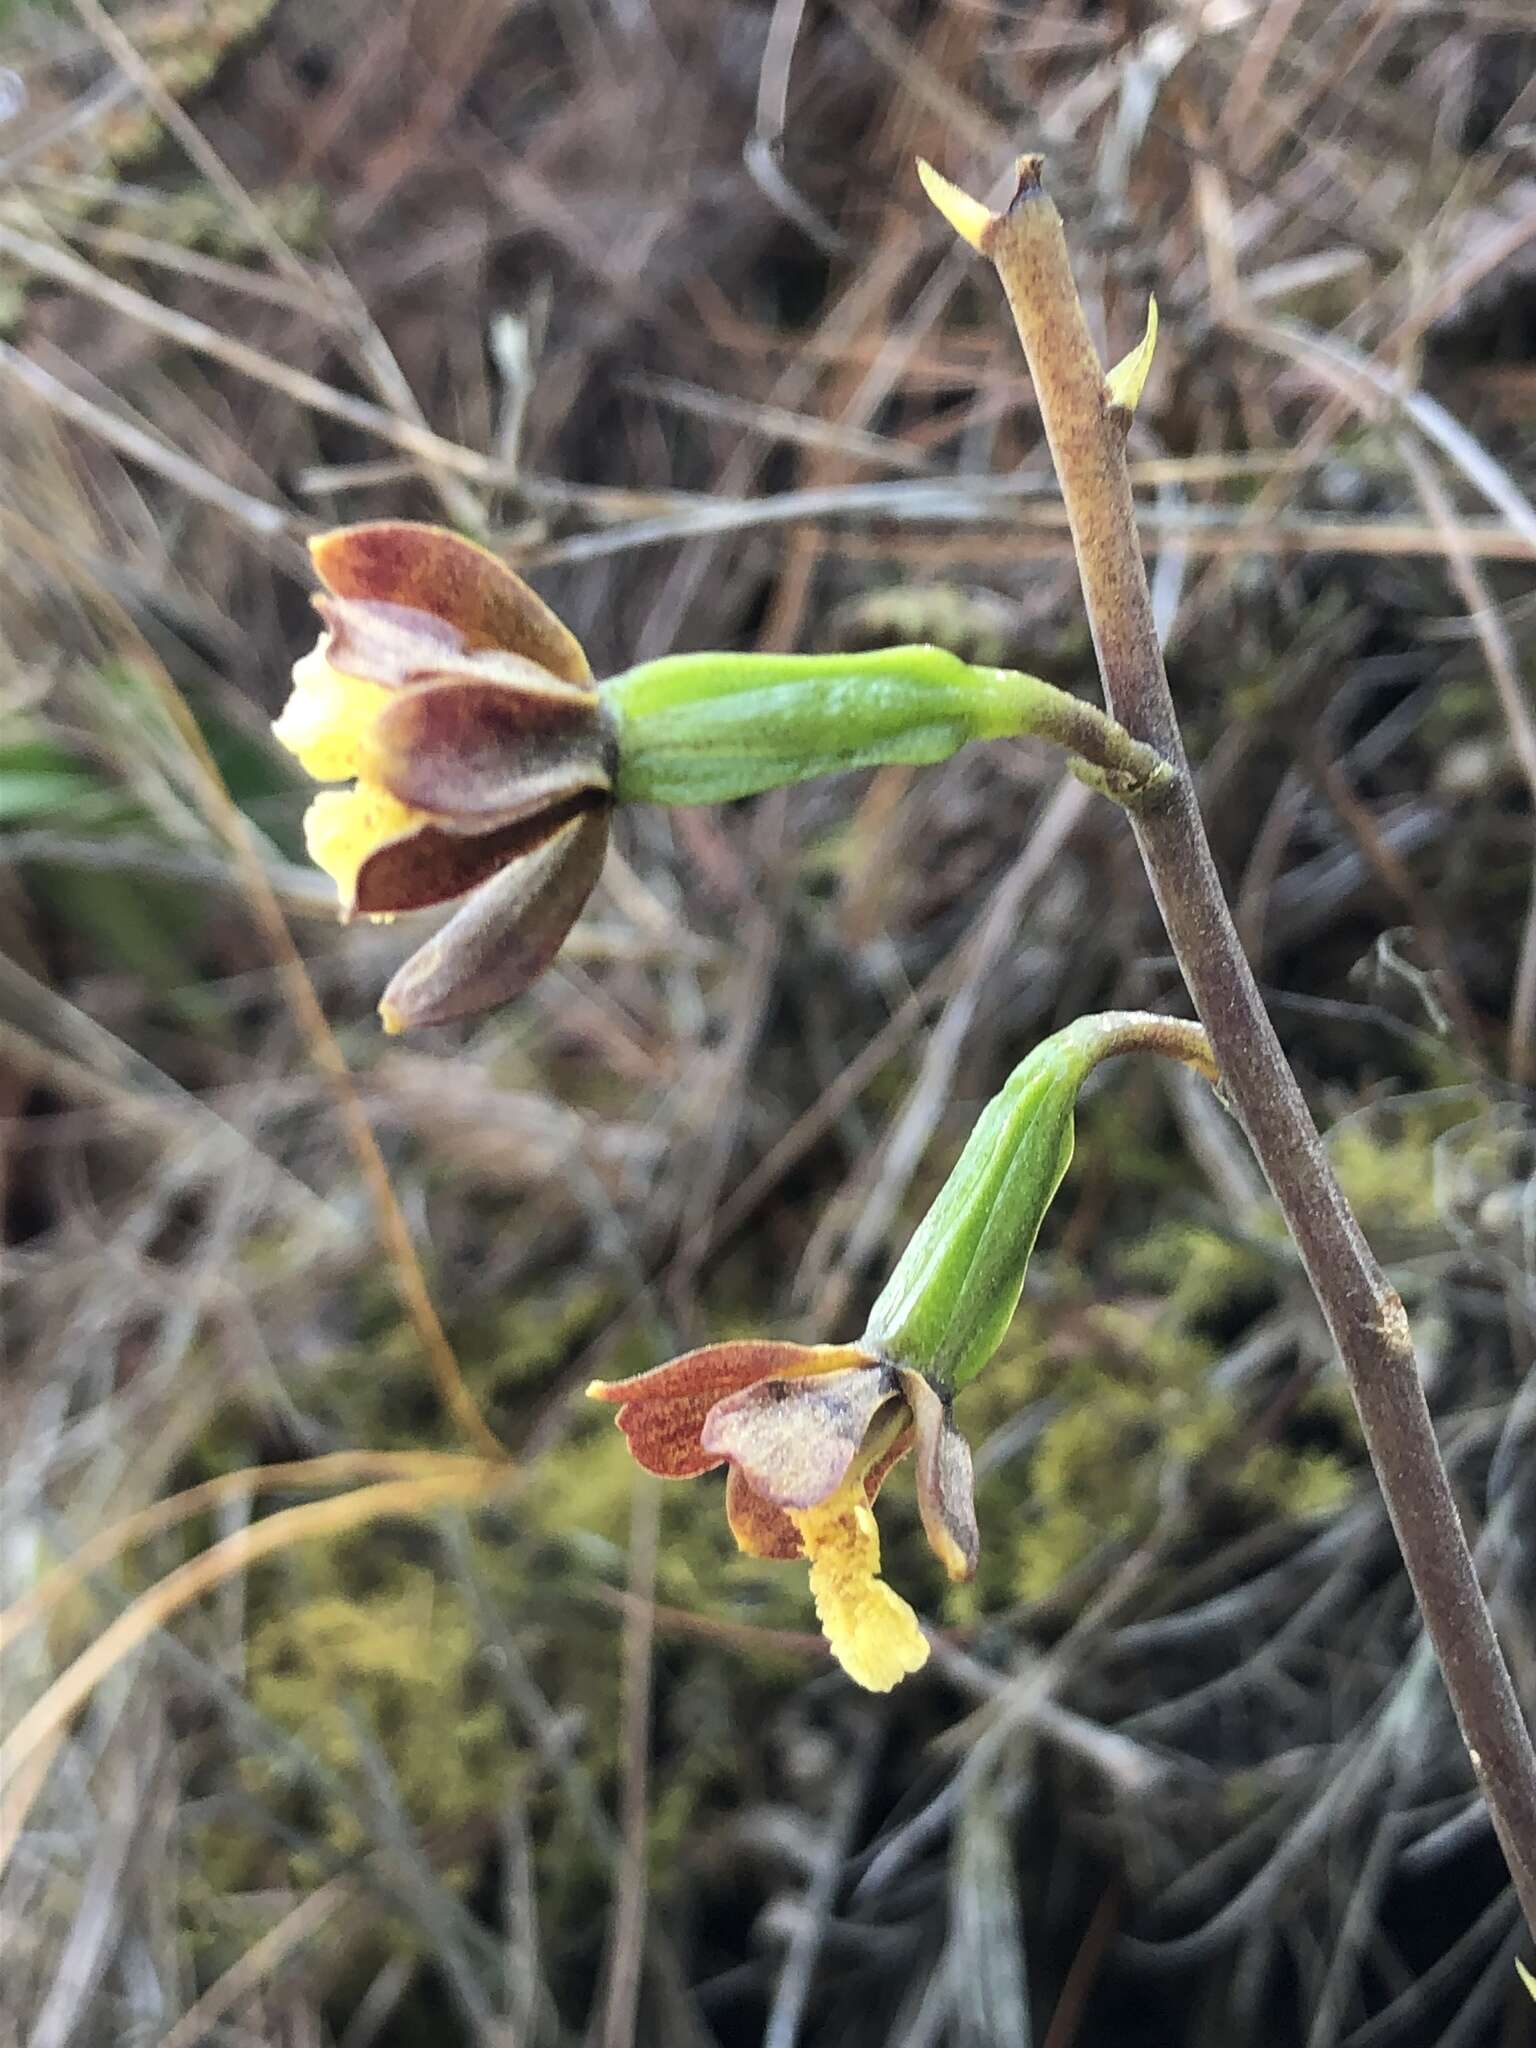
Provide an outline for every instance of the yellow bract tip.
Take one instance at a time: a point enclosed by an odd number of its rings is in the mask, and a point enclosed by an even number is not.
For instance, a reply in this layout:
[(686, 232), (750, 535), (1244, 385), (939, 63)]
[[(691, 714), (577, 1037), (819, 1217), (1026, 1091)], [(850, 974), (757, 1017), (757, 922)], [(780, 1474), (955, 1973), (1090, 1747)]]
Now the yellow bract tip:
[(995, 217), (987, 207), (966, 193), (936, 170), (929, 162), (920, 157), (916, 161), (918, 176), (927, 196), (960, 237), (979, 251), (982, 247), (982, 234)]
[(1139, 401), (1153, 360), (1158, 331), (1158, 309), (1155, 295), (1149, 297), (1145, 330), (1141, 341), (1106, 374), (1106, 386), (1110, 403), (1133, 413)]
[(1536, 1976), (1517, 1957), (1515, 1965), (1522, 1983), (1536, 2001)]

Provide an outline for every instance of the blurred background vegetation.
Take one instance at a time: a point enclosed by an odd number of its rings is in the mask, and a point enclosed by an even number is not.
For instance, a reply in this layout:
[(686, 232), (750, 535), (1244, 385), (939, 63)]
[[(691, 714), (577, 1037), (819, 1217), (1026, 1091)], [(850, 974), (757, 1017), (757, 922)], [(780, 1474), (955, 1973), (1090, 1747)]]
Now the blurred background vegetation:
[[(504, 1015), (394, 1043), (372, 1015), (405, 933), (339, 926), (298, 838), (306, 791), (266, 730), (312, 635), (305, 534), (374, 515), (436, 519), (488, 537), (564, 613), (602, 672), (675, 646), (819, 649), (921, 637), (1095, 687), (1058, 497), (995, 283), (919, 200), (914, 151), (984, 191), (1019, 148), (1044, 148), (1107, 355), (1133, 342), (1155, 286), (1163, 339), (1131, 442), (1158, 605), (1216, 850), (1275, 1017), (1371, 1236), (1411, 1308), (1432, 1400), (1523, 1697), (1536, 1706), (1535, 914), (1536, 24), (1520, 0), (757, 0), (12, 0), (0, 9), (0, 1079), (5, 1265), (3, 1593), (16, 1600), (91, 1538), (204, 1481), (203, 1507), (93, 1570), (5, 1650), (7, 1724), (164, 1573), (338, 1483), (259, 1492), (237, 1474), (315, 1456), (464, 1446), (444, 1416), (344, 1105), (270, 914), (279, 903), (366, 1110), (464, 1377), (519, 1464), (492, 1507), (402, 1514), (235, 1571), (105, 1675), (58, 1750), (0, 1889), (4, 2040), (66, 2044), (696, 2044), (920, 2048), (1533, 2042), (1536, 2013), (1515, 1986), (1516, 1916), (1311, 1299), (1236, 1130), (1193, 1082), (1124, 1066), (1102, 1075), (1010, 1341), (959, 1411), (978, 1451), (985, 1558), (973, 1587), (944, 1586), (900, 1480), (881, 1504), (890, 1572), (938, 1630), (933, 1664), (886, 1701), (853, 1694), (815, 1638), (803, 1574), (736, 1555), (714, 1481), (658, 1490), (578, 1391), (715, 1333), (847, 1338), (989, 1093), (1038, 1037), (1092, 1006), (1182, 1003), (1123, 819), (1025, 745), (835, 781), (717, 813), (625, 813), (604, 886), (555, 972)], [(255, 834), (242, 866), (212, 768)]]

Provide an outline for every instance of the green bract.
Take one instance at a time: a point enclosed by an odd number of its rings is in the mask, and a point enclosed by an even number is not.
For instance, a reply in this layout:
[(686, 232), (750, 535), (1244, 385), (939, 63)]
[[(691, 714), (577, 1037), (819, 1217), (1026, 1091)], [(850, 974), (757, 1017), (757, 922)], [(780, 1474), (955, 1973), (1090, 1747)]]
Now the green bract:
[(1108, 1013), (1081, 1020), (1042, 1043), (1020, 1064), (981, 1116), (955, 1167), (872, 1309), (862, 1343), (877, 1354), (918, 1370), (939, 1389), (952, 1389), (972, 1379), (989, 1361), (1014, 1315), (1039, 1227), (1072, 1158), (1074, 1108), (1079, 1087), (1099, 1059), (1130, 1048), (1129, 1017)]
[(1064, 695), (1038, 679), (1012, 670), (970, 665), (938, 646), (912, 645), (870, 652), (823, 656), (710, 653), (664, 657), (632, 668), (601, 684), (599, 693), (617, 730), (617, 799), (679, 806), (723, 802), (827, 774), (890, 763), (926, 764), (946, 759), (966, 743), (1044, 730)]

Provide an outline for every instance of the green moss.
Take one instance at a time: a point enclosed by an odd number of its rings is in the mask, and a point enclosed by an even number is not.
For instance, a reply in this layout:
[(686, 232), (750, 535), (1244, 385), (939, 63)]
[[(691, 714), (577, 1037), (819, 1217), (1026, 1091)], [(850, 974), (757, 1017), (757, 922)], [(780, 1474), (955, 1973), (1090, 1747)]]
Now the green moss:
[(1242, 1476), (1245, 1494), (1253, 1502), (1266, 1502), (1287, 1516), (1307, 1518), (1337, 1509), (1345, 1503), (1354, 1489), (1356, 1474), (1349, 1462), (1339, 1453), (1269, 1444), (1255, 1447), (1245, 1459)]
[[(252, 1704), (359, 1795), (357, 1806), (326, 1799), (312, 1831), (339, 1855), (353, 1855), (376, 1839), (363, 1816), (371, 1806), (362, 1730), (389, 1766), (402, 1808), (418, 1828), (452, 1827), (482, 1812), (504, 1791), (519, 1758), (501, 1707), (488, 1692), (479, 1664), (481, 1631), (459, 1595), (428, 1570), (404, 1566), (393, 1581), (363, 1599), (328, 1590), (271, 1612), (252, 1632), (248, 1655), (248, 1691)], [(282, 1767), (268, 1757), (250, 1757), (241, 1766), (246, 1785), (262, 1802), (279, 1804), (291, 1790)]]
[[(1129, 1277), (1150, 1282), (1168, 1291), (1162, 1315), (1183, 1326), (1216, 1321), (1257, 1306), (1274, 1288), (1274, 1261), (1266, 1243), (1238, 1239), (1200, 1221), (1175, 1219), (1158, 1223), (1120, 1259), (1121, 1268)], [(1254, 1219), (1255, 1227), (1271, 1226), (1276, 1253), (1282, 1242), (1278, 1218), (1261, 1211)]]
[[(397, 1285), (389, 1267), (377, 1263), (357, 1275), (334, 1319), (340, 1333), (334, 1352), (315, 1362), (316, 1381), (342, 1441), (378, 1449), (463, 1448), (440, 1402), (414, 1326), (402, 1320)], [(448, 1311), (449, 1334), (467, 1384), (485, 1412), (498, 1422), (514, 1444), (534, 1405), (617, 1311), (622, 1299), (611, 1282), (576, 1273), (547, 1288), (469, 1306), (453, 1316), (451, 1290), (432, 1278), (434, 1296)], [(615, 1378), (657, 1362), (656, 1347), (641, 1330), (606, 1362)]]
[[(523, 1298), (497, 1302), (488, 1313), (456, 1327), (456, 1337), (467, 1368), (492, 1387), (523, 1389), (559, 1368), (623, 1306), (620, 1292), (608, 1281), (576, 1275), (566, 1280), (557, 1293), (535, 1287)], [(614, 1378), (656, 1362), (643, 1336), (630, 1339), (609, 1371)]]
[(1384, 1130), (1376, 1120), (1354, 1120), (1333, 1131), (1328, 1142), (1329, 1156), (1348, 1197), (1364, 1225), (1387, 1225), (1406, 1231), (1433, 1231), (1439, 1223), (1433, 1148), (1444, 1127), (1443, 1120), (1426, 1113), (1401, 1112), (1398, 1130)]

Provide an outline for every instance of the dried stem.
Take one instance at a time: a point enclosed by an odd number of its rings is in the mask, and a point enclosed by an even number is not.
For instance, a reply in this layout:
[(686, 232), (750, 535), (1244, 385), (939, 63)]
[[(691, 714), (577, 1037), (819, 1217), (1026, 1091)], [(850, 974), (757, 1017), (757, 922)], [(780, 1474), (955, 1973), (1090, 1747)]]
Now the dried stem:
[(979, 232), (978, 243), (1002, 279), (1025, 352), (1066, 505), (1108, 707), (1130, 734), (1156, 748), (1177, 772), (1162, 800), (1131, 813), (1133, 828), (1177, 958), (1220, 1065), (1223, 1084), (1283, 1212), (1347, 1373), (1371, 1457), (1413, 1586), (1526, 1919), (1536, 1931), (1536, 1758), (1479, 1584), (1425, 1401), (1402, 1303), (1377, 1264), (1339, 1187), (1263, 1005), (1226, 905), (1190, 778), (1153, 620), (1124, 453), (1126, 414), (1112, 405), (1072, 276), (1060, 216), (1040, 183), (1040, 158), (1024, 158), (1013, 203)]

